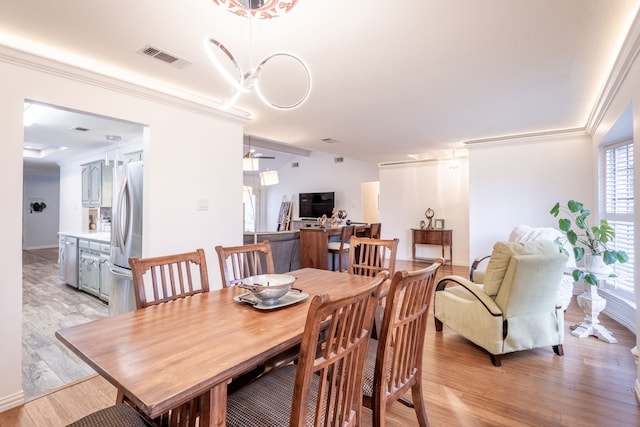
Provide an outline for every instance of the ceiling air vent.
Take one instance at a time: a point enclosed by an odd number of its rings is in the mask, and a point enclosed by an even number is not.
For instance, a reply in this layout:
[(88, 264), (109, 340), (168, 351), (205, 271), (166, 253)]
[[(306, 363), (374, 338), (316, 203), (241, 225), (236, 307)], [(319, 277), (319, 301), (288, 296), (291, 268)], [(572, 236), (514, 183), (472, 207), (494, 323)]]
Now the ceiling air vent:
[(334, 160), (335, 163), (340, 163), (344, 162), (344, 158), (342, 157), (335, 157)]
[(186, 60), (159, 48), (150, 45), (146, 45), (135, 52), (142, 55), (157, 59), (173, 66), (181, 69), (190, 64), (190, 62)]
[(89, 128), (78, 126), (74, 126), (76, 127), (72, 127), (71, 130), (79, 131), (83, 132), (86, 132), (90, 130)]
[(296, 168), (299, 167), (299, 162), (292, 162), (291, 165), (292, 168)]

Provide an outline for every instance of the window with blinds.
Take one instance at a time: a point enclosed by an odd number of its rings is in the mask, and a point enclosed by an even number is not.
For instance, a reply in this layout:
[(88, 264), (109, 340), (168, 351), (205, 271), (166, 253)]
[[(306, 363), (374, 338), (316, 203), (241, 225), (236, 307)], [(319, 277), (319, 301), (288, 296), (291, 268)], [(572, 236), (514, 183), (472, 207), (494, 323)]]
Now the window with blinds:
[(604, 218), (614, 227), (616, 235), (614, 245), (616, 250), (626, 251), (629, 257), (629, 261), (623, 264), (615, 263), (615, 271), (618, 277), (607, 282), (609, 286), (628, 297), (635, 294), (634, 277), (634, 210), (633, 145), (631, 140), (626, 142), (605, 147), (604, 152), (605, 161), (604, 188), (604, 207), (605, 211)]

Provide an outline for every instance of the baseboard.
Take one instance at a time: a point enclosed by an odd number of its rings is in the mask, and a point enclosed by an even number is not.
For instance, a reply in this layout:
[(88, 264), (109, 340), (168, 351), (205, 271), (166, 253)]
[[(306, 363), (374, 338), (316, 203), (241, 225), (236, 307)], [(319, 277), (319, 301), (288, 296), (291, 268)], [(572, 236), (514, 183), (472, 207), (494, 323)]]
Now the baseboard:
[(21, 392), (1, 398), (0, 399), (0, 413), (16, 407), (23, 405), (25, 402), (24, 395), (23, 391), (19, 391)]
[(633, 333), (637, 335), (636, 310), (625, 300), (609, 292), (605, 289), (600, 289), (599, 292), (601, 296), (605, 298), (607, 302), (605, 308), (602, 313), (626, 328)]
[(47, 245), (43, 246), (38, 246), (28, 247), (24, 247), (23, 250), (34, 250), (45, 249), (49, 249), (58, 248), (58, 245), (50, 246), (52, 245)]

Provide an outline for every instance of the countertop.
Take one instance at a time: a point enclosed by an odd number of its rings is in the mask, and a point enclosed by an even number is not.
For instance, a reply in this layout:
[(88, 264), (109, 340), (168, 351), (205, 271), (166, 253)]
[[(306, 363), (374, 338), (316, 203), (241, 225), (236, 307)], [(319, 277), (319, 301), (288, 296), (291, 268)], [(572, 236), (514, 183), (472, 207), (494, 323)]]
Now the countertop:
[(110, 232), (91, 232), (87, 233), (69, 232), (60, 232), (57, 234), (62, 235), (76, 237), (84, 239), (92, 240), (97, 241), (104, 243), (110, 243), (111, 239), (111, 235)]

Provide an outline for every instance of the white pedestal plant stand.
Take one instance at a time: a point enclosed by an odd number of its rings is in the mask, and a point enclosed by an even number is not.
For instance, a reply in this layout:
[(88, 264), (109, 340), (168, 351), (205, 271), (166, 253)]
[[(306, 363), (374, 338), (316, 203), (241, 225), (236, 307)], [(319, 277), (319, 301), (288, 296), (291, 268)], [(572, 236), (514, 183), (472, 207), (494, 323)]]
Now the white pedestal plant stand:
[(606, 307), (606, 300), (598, 294), (598, 290), (597, 286), (587, 285), (588, 289), (577, 297), (578, 306), (585, 312), (585, 317), (583, 321), (570, 327), (572, 330), (571, 335), (581, 338), (590, 336), (594, 336), (608, 343), (617, 343), (617, 341), (611, 332), (606, 329), (600, 322), (598, 318), (599, 313)]

